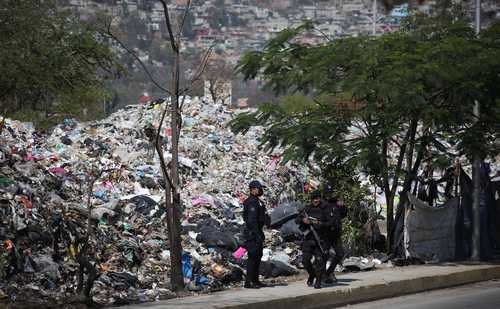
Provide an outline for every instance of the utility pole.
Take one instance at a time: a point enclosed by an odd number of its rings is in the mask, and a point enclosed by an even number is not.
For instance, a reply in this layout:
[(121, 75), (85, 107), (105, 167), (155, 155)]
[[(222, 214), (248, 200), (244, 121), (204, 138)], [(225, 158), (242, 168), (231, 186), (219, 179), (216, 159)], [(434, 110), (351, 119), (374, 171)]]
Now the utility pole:
[(372, 7), (373, 14), (372, 29), (372, 35), (376, 36), (376, 30), (377, 12), (377, 0), (373, 0)]
[[(475, 261), (479, 261), (480, 259), (481, 238), (480, 227), (480, 215), (481, 211), (480, 206), (480, 193), (481, 189), (480, 184), (480, 179), (481, 159), (479, 153), (474, 153), (473, 156), (472, 172), (473, 184), (473, 203), (472, 207), (473, 213), (473, 221), (472, 250), (472, 254), (471, 259)], [(475, 29), (476, 37), (479, 33), (480, 29), (480, 18), (481, 0), (475, 0)], [(473, 111), (474, 118), (474, 122), (478, 122), (480, 115), (480, 104), (476, 99)]]
[(476, 35), (478, 35), (480, 31), (480, 20), (481, 4), (481, 0), (475, 0), (475, 31)]

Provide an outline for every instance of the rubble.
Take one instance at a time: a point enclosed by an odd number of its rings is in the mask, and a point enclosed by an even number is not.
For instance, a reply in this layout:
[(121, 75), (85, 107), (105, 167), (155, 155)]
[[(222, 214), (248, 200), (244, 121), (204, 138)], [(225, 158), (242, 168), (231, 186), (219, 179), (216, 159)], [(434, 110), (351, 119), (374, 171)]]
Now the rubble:
[[(115, 305), (159, 300), (176, 296), (169, 290), (170, 254), (165, 219), (161, 173), (158, 159), (145, 133), (145, 128), (158, 126), (162, 105), (149, 106), (129, 106), (100, 121), (83, 124), (69, 118), (47, 135), (38, 133), (32, 124), (6, 119), (0, 138), (0, 298), (13, 302), (31, 295), (40, 304), (49, 301), (62, 302), (76, 293), (83, 252), (89, 253), (89, 261), (98, 273), (90, 293), (96, 304)], [(279, 155), (266, 155), (258, 146), (262, 128), (253, 128), (248, 134), (235, 136), (226, 125), (234, 113), (223, 105), (205, 104), (197, 99), (186, 98), (180, 142), (180, 153), (183, 212), (182, 232), (184, 273), (187, 289), (196, 293), (214, 291), (241, 284), (244, 277), (246, 258), (241, 237), (243, 224), (241, 203), (247, 194), (247, 185), (251, 179), (258, 179), (267, 186), (264, 199), (269, 208), (295, 200), (294, 193), (307, 181), (308, 173), (302, 166), (278, 165)], [(278, 230), (266, 230), (266, 256), (261, 272), (265, 277), (277, 277), (295, 274), (300, 263), (299, 246), (293, 242), (285, 242)], [(162, 141), (166, 146), (165, 158), (170, 159), (169, 151), (171, 132), (165, 123)], [(88, 214), (95, 225), (87, 242)], [(92, 208), (88, 211), (88, 200)]]

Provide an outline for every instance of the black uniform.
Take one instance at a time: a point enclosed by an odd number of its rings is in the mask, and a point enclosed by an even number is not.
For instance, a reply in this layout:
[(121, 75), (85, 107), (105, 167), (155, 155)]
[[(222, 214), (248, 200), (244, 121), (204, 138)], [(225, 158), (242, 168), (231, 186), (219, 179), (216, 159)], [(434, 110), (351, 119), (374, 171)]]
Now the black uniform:
[(330, 256), (331, 260), (331, 264), (326, 271), (327, 276), (331, 276), (334, 272), (337, 265), (342, 261), (344, 254), (341, 237), (342, 233), (342, 226), (341, 219), (347, 216), (347, 207), (343, 206), (337, 206), (336, 200), (335, 203), (330, 204), (331, 210), (333, 217), (333, 224), (330, 231), (329, 236), (329, 242), (330, 246), (334, 249), (336, 255)]
[[(303, 259), (303, 264), (309, 275), (308, 284), (312, 277), (316, 279), (315, 287), (320, 285), (322, 276), (325, 271), (325, 267), (328, 255), (329, 243), (329, 235), (334, 222), (334, 216), (331, 206), (323, 201), (318, 206), (308, 205), (300, 215), (296, 219), (296, 221), (304, 232), (304, 237), (302, 245)], [(318, 223), (308, 225), (303, 223), (303, 220), (307, 215), (311, 221), (317, 220)], [(312, 226), (319, 236), (320, 244), (319, 244), (314, 235), (310, 230), (310, 226)], [(311, 261), (313, 256), (315, 257), (314, 267)]]
[(243, 203), (244, 206), (243, 217), (245, 224), (245, 231), (246, 247), (248, 251), (247, 272), (246, 283), (259, 283), (259, 269), (260, 263), (263, 253), (264, 236), (263, 229), (264, 225), (268, 225), (270, 220), (265, 208), (259, 198), (251, 195)]

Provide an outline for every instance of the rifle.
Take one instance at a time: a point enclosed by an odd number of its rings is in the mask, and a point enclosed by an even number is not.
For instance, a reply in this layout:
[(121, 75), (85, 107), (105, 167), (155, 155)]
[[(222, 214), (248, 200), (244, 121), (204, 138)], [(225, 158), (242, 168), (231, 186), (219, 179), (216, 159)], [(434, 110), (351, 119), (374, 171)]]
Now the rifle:
[[(323, 256), (326, 253), (321, 244), (321, 241), (317, 232), (311, 224), (309, 224), (309, 229), (312, 233), (315, 239), (317, 244), (319, 247), (322, 254)], [(306, 218), (312, 223), (313, 221), (318, 222), (319, 220), (315, 218), (310, 218), (306, 211), (304, 211), (305, 217)]]

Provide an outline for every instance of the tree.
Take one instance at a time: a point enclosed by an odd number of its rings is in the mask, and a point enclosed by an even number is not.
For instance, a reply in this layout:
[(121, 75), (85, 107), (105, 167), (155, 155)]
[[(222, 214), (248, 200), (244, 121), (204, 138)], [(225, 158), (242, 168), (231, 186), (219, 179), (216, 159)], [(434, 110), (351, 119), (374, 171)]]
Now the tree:
[[(399, 193), (403, 203), (423, 161), (431, 162), (441, 156), (450, 158), (480, 150), (484, 157), (492, 152), (498, 153), (499, 116), (498, 93), (499, 46), (500, 32), (496, 26), (485, 32), (481, 39), (476, 39), (468, 23), (445, 10), (437, 17), (414, 17), (402, 31), (374, 38), (368, 37), (346, 38), (317, 45), (301, 44), (297, 38), (304, 33), (314, 30), (314, 24), (308, 23), (296, 28), (286, 29), (269, 41), (263, 51), (248, 52), (241, 60), (239, 69), (249, 80), (261, 75), (269, 88), (280, 94), (307, 92), (310, 99), (306, 102), (283, 98), (279, 104), (265, 103), (255, 112), (242, 114), (231, 122), (235, 132), (245, 132), (251, 125), (264, 125), (268, 128), (261, 141), (269, 148), (283, 147), (285, 160), (313, 160), (327, 166), (348, 165), (364, 173), (384, 191), (386, 197), (388, 238), (394, 243), (393, 209), (395, 196)], [(486, 102), (479, 124), (475, 124), (471, 113), (475, 98)], [(446, 146), (446, 142), (457, 146), (455, 151)], [(398, 215), (402, 215), (402, 207), (398, 207)]]
[(233, 79), (233, 67), (222, 59), (211, 59), (207, 64), (207, 68), (204, 72), (202, 76), (206, 83), (205, 87), (207, 88), (213, 103), (221, 101), (224, 102), (231, 96), (231, 92), (227, 92), (227, 82), (231, 83)]
[[(181, 64), (182, 60), (181, 49), (181, 37), (192, 2), (188, 0), (183, 12), (174, 25), (166, 0), (158, 0), (163, 8), (164, 19), (169, 39), (170, 50), (166, 51), (165, 58), (172, 57), (172, 66), (169, 70), (171, 74), (171, 84), (165, 88), (158, 82), (137, 55), (113, 33), (111, 26), (111, 20), (104, 18), (104, 26), (101, 30), (101, 34), (113, 39), (137, 61), (148, 76), (151, 82), (169, 98), (164, 104), (161, 114), (161, 119), (157, 128), (145, 127), (145, 133), (153, 144), (160, 161), (160, 168), (165, 184), (165, 201), (167, 228), (169, 233), (168, 238), (170, 246), (171, 272), (170, 280), (173, 291), (178, 291), (184, 289), (184, 279), (182, 269), (182, 253), (181, 222), (182, 208), (180, 192), (181, 188), (179, 165), (179, 142), (182, 125), (182, 111), (186, 95), (200, 79), (211, 53), (212, 47), (208, 50), (202, 59), (199, 67), (190, 78), (184, 81), (181, 75)], [(167, 113), (170, 117), (170, 128), (172, 132), (172, 136), (169, 147), (172, 159), (167, 163), (164, 153), (166, 149), (161, 137)]]
[(92, 118), (101, 113), (102, 100), (107, 96), (107, 91), (103, 84), (104, 80), (114, 77), (120, 69), (111, 50), (100, 39), (91, 25), (78, 20), (67, 12), (57, 9), (53, 1), (45, 1), (7, 0), (0, 3), (0, 34), (2, 47), (0, 51), (0, 113), (15, 118), (34, 121), (38, 124), (57, 121), (65, 117)]
[[(203, 59), (198, 71), (193, 76), (188, 85), (181, 86), (181, 73), (180, 69), (181, 61), (181, 37), (187, 15), (190, 9), (191, 1), (188, 0), (183, 14), (178, 23), (178, 29), (175, 35), (171, 22), (167, 4), (165, 0), (160, 0), (163, 6), (163, 9), (169, 35), (171, 48), (173, 53), (172, 83), (170, 92), (170, 107), (166, 104), (156, 133), (155, 142), (155, 148), (160, 159), (161, 168), (165, 181), (165, 198), (168, 230), (171, 253), (171, 263), (172, 267), (171, 282), (174, 291), (181, 290), (184, 286), (184, 281), (182, 269), (182, 248), (180, 231), (181, 215), (181, 198), (180, 196), (181, 184), (179, 176), (179, 140), (182, 127), (182, 111), (186, 94), (191, 89), (194, 82), (198, 81), (205, 67), (211, 52), (210, 48)], [(163, 122), (168, 111), (170, 114), (170, 127), (172, 131), (171, 151), (172, 157), (171, 162), (167, 164), (164, 157), (163, 143), (161, 141), (161, 135)]]

